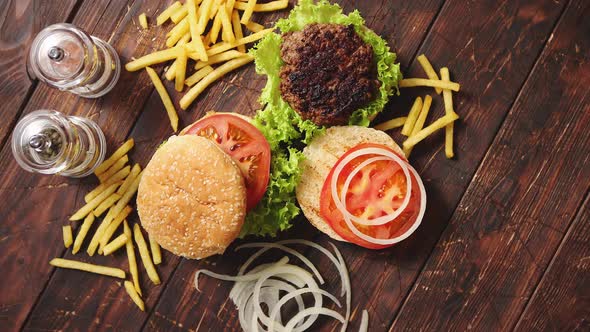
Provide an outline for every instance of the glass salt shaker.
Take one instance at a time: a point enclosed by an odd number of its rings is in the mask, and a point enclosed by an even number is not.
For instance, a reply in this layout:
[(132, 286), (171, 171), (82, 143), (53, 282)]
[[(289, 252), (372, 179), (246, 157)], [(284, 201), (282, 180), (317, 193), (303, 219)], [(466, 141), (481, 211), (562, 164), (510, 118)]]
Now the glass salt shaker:
[(118, 55), (112, 46), (100, 39), (89, 35), (71, 24), (59, 23), (47, 27), (36, 36), (29, 51), (28, 66), (31, 75), (46, 83), (63, 91), (68, 91), (85, 98), (97, 98), (109, 92), (115, 85), (119, 78), (121, 67)]
[(90, 175), (93, 171), (104, 159), (106, 151), (106, 142), (105, 137), (99, 126), (91, 120), (75, 116), (66, 116), (58, 112), (50, 110), (37, 110), (23, 117), (16, 126), (12, 138), (12, 152), (19, 165), (27, 171), (45, 174), (58, 174), (64, 176), (77, 178)]

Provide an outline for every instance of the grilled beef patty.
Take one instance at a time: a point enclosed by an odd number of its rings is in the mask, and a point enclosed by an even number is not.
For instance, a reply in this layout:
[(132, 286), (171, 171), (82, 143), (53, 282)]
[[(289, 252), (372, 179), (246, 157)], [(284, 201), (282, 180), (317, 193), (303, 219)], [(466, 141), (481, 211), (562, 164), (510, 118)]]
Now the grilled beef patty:
[(372, 47), (359, 37), (352, 26), (347, 26), (335, 24), (310, 24), (301, 31), (287, 33), (283, 35), (283, 42), (281, 46), (281, 56), (284, 63), (280, 73), (281, 81), (280, 88), (282, 97), (298, 112), (303, 119), (308, 119), (319, 125), (342, 125), (347, 123), (352, 113), (374, 99), (380, 83), (377, 78)]

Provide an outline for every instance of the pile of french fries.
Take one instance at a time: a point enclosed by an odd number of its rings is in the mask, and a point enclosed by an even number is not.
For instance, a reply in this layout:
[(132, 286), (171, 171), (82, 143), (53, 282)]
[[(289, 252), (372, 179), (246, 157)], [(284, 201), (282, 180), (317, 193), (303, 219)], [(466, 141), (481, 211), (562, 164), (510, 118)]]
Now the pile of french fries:
[[(141, 310), (145, 310), (140, 286), (137, 262), (135, 254), (134, 243), (138, 246), (141, 260), (148, 274), (149, 279), (156, 285), (160, 283), (159, 277), (154, 265), (160, 264), (162, 260), (161, 250), (156, 241), (149, 237), (149, 248), (138, 224), (132, 224), (133, 232), (126, 219), (134, 209), (128, 204), (137, 192), (142, 173), (141, 167), (137, 164), (132, 167), (127, 164), (129, 160), (127, 153), (134, 147), (134, 139), (129, 139), (101, 164), (96, 168), (95, 173), (101, 183), (84, 197), (86, 204), (70, 217), (70, 221), (77, 221), (84, 220), (74, 240), (71, 225), (63, 226), (63, 236), (65, 248), (69, 248), (73, 245), (72, 254), (78, 253), (94, 221), (108, 211), (92, 237), (86, 251), (89, 256), (93, 256), (97, 252), (102, 255), (110, 255), (125, 246), (129, 264), (129, 269), (132, 281), (125, 281), (124, 285), (127, 292)], [(126, 275), (124, 271), (118, 268), (96, 265), (68, 259), (55, 258), (49, 263), (53, 266), (80, 270), (125, 279)], [(119, 235), (114, 237), (119, 229)]]
[(430, 62), (423, 53), (417, 59), (429, 79), (415, 78), (402, 79), (399, 83), (400, 88), (424, 86), (434, 88), (437, 95), (442, 93), (444, 102), (445, 111), (445, 115), (436, 120), (428, 126), (424, 127), (432, 102), (432, 96), (426, 95), (423, 100), (421, 97), (417, 97), (410, 110), (407, 117), (401, 117), (390, 120), (375, 126), (374, 128), (385, 131), (400, 127), (402, 127), (401, 134), (408, 137), (403, 143), (403, 149), (408, 159), (414, 146), (435, 132), (440, 129), (445, 128), (445, 156), (450, 159), (454, 157), (453, 141), (454, 121), (458, 120), (459, 116), (454, 112), (452, 98), (452, 91), (457, 92), (460, 90), (460, 84), (450, 81), (450, 76), (448, 68), (444, 67), (440, 69), (441, 78), (440, 79)]
[[(278, 0), (260, 4), (255, 0), (187, 0), (183, 5), (178, 0), (157, 16), (155, 23), (159, 26), (170, 20), (174, 25), (167, 35), (166, 46), (167, 48), (141, 57), (130, 62), (125, 66), (128, 71), (136, 71), (145, 68), (164, 104), (174, 131), (178, 131), (178, 117), (173, 104), (157, 73), (149, 66), (174, 60), (165, 73), (166, 80), (175, 81), (175, 90), (182, 92), (185, 85), (190, 88), (180, 101), (180, 107), (185, 111), (199, 95), (211, 84), (226, 74), (253, 61), (253, 57), (246, 53), (246, 45), (262, 38), (274, 29), (266, 29), (261, 25), (251, 20), (253, 12), (267, 12), (283, 9), (288, 6), (288, 0)], [(147, 28), (147, 17), (141, 13), (139, 20), (142, 27)], [(245, 37), (242, 25), (251, 33)], [(196, 61), (194, 65), (188, 63), (192, 60)]]

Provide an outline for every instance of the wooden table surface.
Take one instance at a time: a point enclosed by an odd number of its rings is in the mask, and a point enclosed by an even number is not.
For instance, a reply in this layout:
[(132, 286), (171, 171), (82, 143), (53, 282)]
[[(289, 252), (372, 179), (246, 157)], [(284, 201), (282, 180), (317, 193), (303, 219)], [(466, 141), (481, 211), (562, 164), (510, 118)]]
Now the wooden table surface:
[[(358, 328), (362, 309), (369, 310), (371, 331), (426, 330), (452, 331), (533, 330), (590, 330), (590, 0), (460, 0), (384, 1), (340, 1), (346, 11), (358, 8), (367, 21), (367, 25), (390, 42), (407, 77), (424, 77), (415, 56), (425, 53), (436, 68), (448, 65), (453, 80), (462, 83), (462, 91), (455, 95), (455, 108), (461, 119), (455, 128), (456, 158), (448, 161), (444, 156), (442, 135), (438, 134), (415, 149), (410, 160), (424, 180), (428, 196), (427, 216), (415, 234), (397, 246), (376, 252), (345, 244), (337, 244), (348, 262), (353, 288), (353, 314), (350, 332)], [(106, 134), (110, 152), (130, 136), (137, 142), (129, 158), (145, 166), (158, 144), (172, 133), (159, 98), (145, 72), (122, 72), (117, 88), (100, 99), (83, 99), (29, 79), (25, 67), (27, 48), (38, 31), (51, 23), (70, 22), (112, 44), (123, 62), (163, 47), (166, 28), (138, 29), (137, 16), (144, 11), (152, 19), (172, 1), (148, 0), (5, 0), (0, 3), (0, 203), (0, 331), (106, 330), (199, 331), (240, 330), (233, 304), (227, 300), (230, 284), (206, 278), (202, 279), (203, 292), (196, 291), (191, 282), (196, 269), (204, 267), (232, 274), (249, 253), (233, 252), (234, 245), (222, 256), (200, 261), (181, 259), (165, 252), (163, 264), (158, 267), (163, 284), (154, 287), (140, 267), (147, 310), (141, 313), (126, 294), (120, 281), (81, 272), (52, 268), (47, 262), (56, 256), (128, 268), (125, 253), (104, 257), (74, 256), (63, 248), (61, 228), (97, 181), (92, 177), (80, 180), (26, 173), (17, 166), (10, 149), (10, 135), (18, 119), (36, 109), (50, 109), (91, 118), (98, 123)], [(210, 110), (253, 114), (258, 106), (256, 100), (264, 81), (251, 66), (227, 76), (206, 91), (188, 111), (180, 113), (181, 123), (187, 125)], [(406, 113), (414, 96), (433, 93), (431, 89), (404, 89), (400, 97), (393, 98), (380, 119), (389, 119)], [(325, 246), (330, 241), (301, 218), (295, 227), (280, 237), (311, 239)], [(269, 26), (287, 11), (253, 17)], [(335, 270), (325, 273), (330, 291), (339, 287)], [(315, 328), (332, 332), (340, 326), (325, 318)], [(435, 115), (443, 114), (442, 98), (434, 96)], [(323, 258), (309, 251), (312, 260), (321, 264)]]

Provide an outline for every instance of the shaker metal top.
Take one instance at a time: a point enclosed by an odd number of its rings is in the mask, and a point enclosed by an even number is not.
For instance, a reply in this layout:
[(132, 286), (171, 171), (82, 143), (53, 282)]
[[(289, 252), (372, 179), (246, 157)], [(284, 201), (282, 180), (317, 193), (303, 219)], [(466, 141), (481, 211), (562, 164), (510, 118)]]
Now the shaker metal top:
[(56, 85), (66, 89), (80, 84), (87, 77), (88, 73), (93, 68), (91, 64), (95, 62), (96, 51), (91, 37), (81, 30), (70, 24), (62, 23), (58, 23), (50, 26), (41, 31), (34, 40), (29, 51), (29, 64), (34, 75), (42, 81), (52, 85)]

